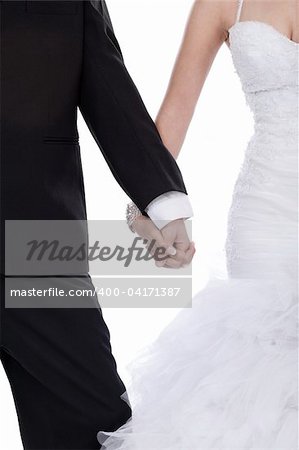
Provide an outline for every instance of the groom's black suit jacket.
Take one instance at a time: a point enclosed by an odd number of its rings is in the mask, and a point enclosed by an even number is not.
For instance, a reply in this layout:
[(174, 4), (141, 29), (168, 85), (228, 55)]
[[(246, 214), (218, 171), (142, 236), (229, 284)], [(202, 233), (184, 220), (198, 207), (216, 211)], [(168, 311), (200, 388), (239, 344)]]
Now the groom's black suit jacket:
[[(182, 177), (175, 161), (163, 144), (157, 130), (144, 105), (135, 86), (126, 69), (118, 42), (114, 34), (107, 7), (103, 0), (89, 1), (34, 1), (1, 1), (1, 219), (85, 219), (86, 213), (83, 181), (77, 125), (77, 108), (78, 106), (92, 134), (119, 184), (142, 211), (155, 198), (165, 192), (174, 190), (186, 192)], [(106, 191), (104, 201), (108, 201), (108, 195)]]

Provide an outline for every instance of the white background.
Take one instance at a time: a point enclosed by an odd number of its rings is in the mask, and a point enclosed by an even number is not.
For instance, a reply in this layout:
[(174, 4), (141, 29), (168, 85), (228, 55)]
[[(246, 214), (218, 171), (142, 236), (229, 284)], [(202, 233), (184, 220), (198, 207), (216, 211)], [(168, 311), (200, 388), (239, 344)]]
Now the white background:
[[(193, 265), (193, 287), (195, 292), (202, 287), (211, 273), (225, 274), (224, 249), (227, 215), (234, 183), (243, 158), (247, 142), (253, 130), (252, 118), (244, 98), (239, 80), (233, 66), (229, 49), (224, 44), (217, 56), (201, 95), (195, 116), (182, 152), (178, 161), (194, 208), (193, 237), (197, 244), (197, 252)], [(114, 28), (124, 55), (126, 64), (153, 118), (155, 117), (164, 94), (175, 58), (180, 44), (185, 24), (192, 4), (190, 0), (107, 0)], [(125, 366), (143, 346), (150, 342), (178, 311), (161, 309), (140, 310), (136, 309), (104, 309), (104, 316), (111, 331), (113, 351), (118, 363), (119, 372), (127, 384), (129, 378)], [(112, 177), (100, 152), (80, 115), (79, 130), (89, 219), (123, 219), (127, 198)], [(0, 449), (5, 450), (22, 450), (16, 413), (8, 381), (1, 365), (0, 372)]]

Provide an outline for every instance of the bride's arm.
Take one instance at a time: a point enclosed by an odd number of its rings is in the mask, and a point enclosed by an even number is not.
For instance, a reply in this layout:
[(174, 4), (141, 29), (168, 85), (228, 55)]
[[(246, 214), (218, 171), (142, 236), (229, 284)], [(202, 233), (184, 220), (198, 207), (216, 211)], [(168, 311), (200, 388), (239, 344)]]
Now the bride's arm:
[(193, 6), (186, 28), (183, 41), (175, 64), (167, 92), (157, 117), (156, 124), (165, 145), (176, 159), (181, 149), (201, 91), (214, 59), (220, 47), (227, 38), (227, 18), (235, 7), (235, 1), (219, 0), (196, 0)]

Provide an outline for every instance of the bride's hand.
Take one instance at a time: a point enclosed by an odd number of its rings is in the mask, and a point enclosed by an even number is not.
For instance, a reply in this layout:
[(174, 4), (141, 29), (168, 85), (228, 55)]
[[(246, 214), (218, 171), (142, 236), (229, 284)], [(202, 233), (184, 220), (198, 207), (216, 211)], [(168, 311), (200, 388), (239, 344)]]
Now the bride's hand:
[(144, 239), (147, 248), (150, 248), (150, 252), (153, 256), (158, 267), (176, 268), (180, 268), (190, 264), (195, 252), (195, 248), (193, 243), (190, 243), (185, 227), (183, 220), (178, 220), (171, 222), (161, 230), (159, 230), (150, 218), (142, 215), (136, 218), (133, 223), (133, 229), (140, 237)]

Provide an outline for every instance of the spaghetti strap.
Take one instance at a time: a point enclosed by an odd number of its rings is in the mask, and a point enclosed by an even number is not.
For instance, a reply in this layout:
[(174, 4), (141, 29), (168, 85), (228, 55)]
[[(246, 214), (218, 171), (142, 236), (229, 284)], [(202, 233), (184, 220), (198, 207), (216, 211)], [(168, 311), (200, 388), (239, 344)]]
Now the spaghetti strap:
[(243, 2), (245, 0), (238, 0), (238, 6), (236, 18), (235, 22), (236, 24), (239, 20), (241, 15), (241, 13)]

